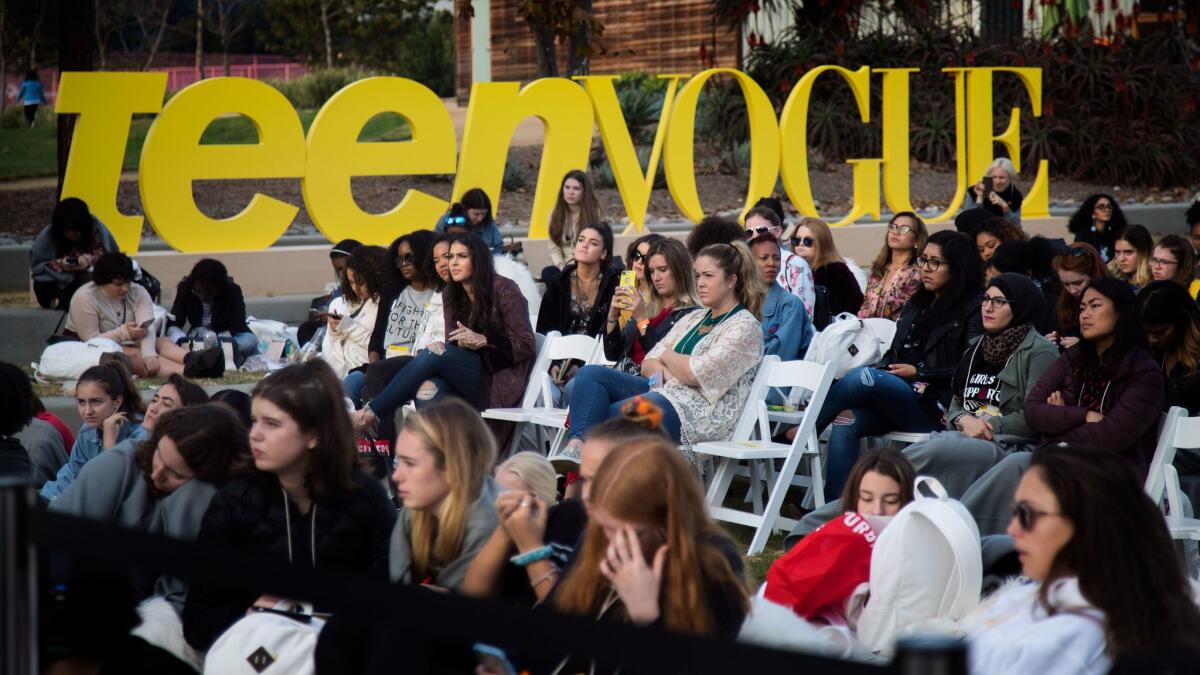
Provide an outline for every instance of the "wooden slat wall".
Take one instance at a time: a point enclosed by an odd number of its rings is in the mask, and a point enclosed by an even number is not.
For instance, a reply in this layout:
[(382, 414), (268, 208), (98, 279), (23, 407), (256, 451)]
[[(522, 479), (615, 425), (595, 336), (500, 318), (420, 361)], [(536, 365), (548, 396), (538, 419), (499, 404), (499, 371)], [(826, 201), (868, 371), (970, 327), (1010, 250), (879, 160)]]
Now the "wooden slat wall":
[[(595, 0), (594, 10), (605, 27), (602, 41), (608, 52), (593, 57), (591, 67), (592, 74), (617, 74), (633, 70), (642, 70), (654, 73), (694, 73), (701, 70), (700, 47), (704, 43), (711, 52), (715, 44), (716, 66), (737, 67), (738, 36), (736, 32), (713, 26), (710, 0)], [(490, 0), (492, 81), (529, 81), (537, 77), (536, 60), (530, 28), (516, 13), (517, 0)], [(470, 89), (470, 30), (456, 29), (457, 87), (458, 99), (465, 101)], [(565, 47), (558, 45), (560, 72), (565, 72)]]

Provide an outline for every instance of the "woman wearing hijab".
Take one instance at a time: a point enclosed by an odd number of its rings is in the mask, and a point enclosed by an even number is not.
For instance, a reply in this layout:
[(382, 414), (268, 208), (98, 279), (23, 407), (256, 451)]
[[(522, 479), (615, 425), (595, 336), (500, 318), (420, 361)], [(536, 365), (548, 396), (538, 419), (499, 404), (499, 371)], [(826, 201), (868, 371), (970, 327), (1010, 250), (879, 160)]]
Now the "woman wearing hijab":
[(960, 495), (980, 476), (1013, 450), (1031, 448), (1039, 436), (1026, 424), (1023, 409), (1026, 396), (1058, 356), (1057, 348), (1035, 330), (1033, 324), (1042, 313), (1043, 301), (1040, 291), (1027, 276), (1005, 272), (993, 278), (985, 291), (981, 309), (984, 335), (972, 340), (952, 379), (953, 397), (947, 415), (947, 431), (933, 433), (929, 439), (909, 446), (904, 450), (919, 474), (937, 477), (952, 495)]

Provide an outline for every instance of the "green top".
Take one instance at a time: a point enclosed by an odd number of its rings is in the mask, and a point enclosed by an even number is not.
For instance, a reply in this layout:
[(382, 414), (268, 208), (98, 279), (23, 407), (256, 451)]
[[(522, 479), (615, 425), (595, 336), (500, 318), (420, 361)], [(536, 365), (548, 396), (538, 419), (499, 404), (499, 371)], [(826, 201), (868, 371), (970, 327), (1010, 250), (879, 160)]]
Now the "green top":
[(746, 308), (739, 303), (730, 311), (718, 317), (713, 317), (710, 309), (702, 320), (697, 324), (674, 346), (673, 351), (683, 355), (691, 355), (696, 345), (714, 329), (729, 317)]

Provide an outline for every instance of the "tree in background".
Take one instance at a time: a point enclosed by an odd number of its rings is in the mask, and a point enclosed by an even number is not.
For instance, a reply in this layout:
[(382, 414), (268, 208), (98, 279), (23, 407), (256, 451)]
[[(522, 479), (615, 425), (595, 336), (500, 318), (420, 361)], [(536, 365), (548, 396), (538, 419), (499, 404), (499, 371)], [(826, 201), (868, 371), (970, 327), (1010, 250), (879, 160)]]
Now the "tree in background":
[(557, 45), (560, 41), (567, 46), (567, 77), (588, 74), (590, 59), (593, 54), (604, 49), (600, 40), (604, 28), (593, 12), (593, 0), (520, 0), (517, 6), (518, 15), (522, 17), (530, 27), (534, 39), (539, 77), (555, 77), (559, 75)]
[(247, 26), (247, 18), (246, 13), (242, 11), (242, 0), (212, 0), (209, 5), (210, 9), (205, 17), (205, 21), (209, 31), (216, 35), (221, 46), (224, 75), (228, 77), (231, 73), (230, 64), (230, 47), (235, 36)]

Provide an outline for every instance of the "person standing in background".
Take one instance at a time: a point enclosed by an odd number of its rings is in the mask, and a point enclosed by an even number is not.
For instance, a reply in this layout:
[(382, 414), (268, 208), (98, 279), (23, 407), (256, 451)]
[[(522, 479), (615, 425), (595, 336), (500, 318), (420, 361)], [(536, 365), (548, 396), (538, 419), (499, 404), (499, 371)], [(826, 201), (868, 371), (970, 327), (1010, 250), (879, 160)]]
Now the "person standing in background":
[(21, 84), (16, 97), (24, 106), (24, 115), (29, 128), (35, 128), (37, 110), (40, 105), (47, 103), (42, 85), (39, 79), (37, 69), (30, 68)]

